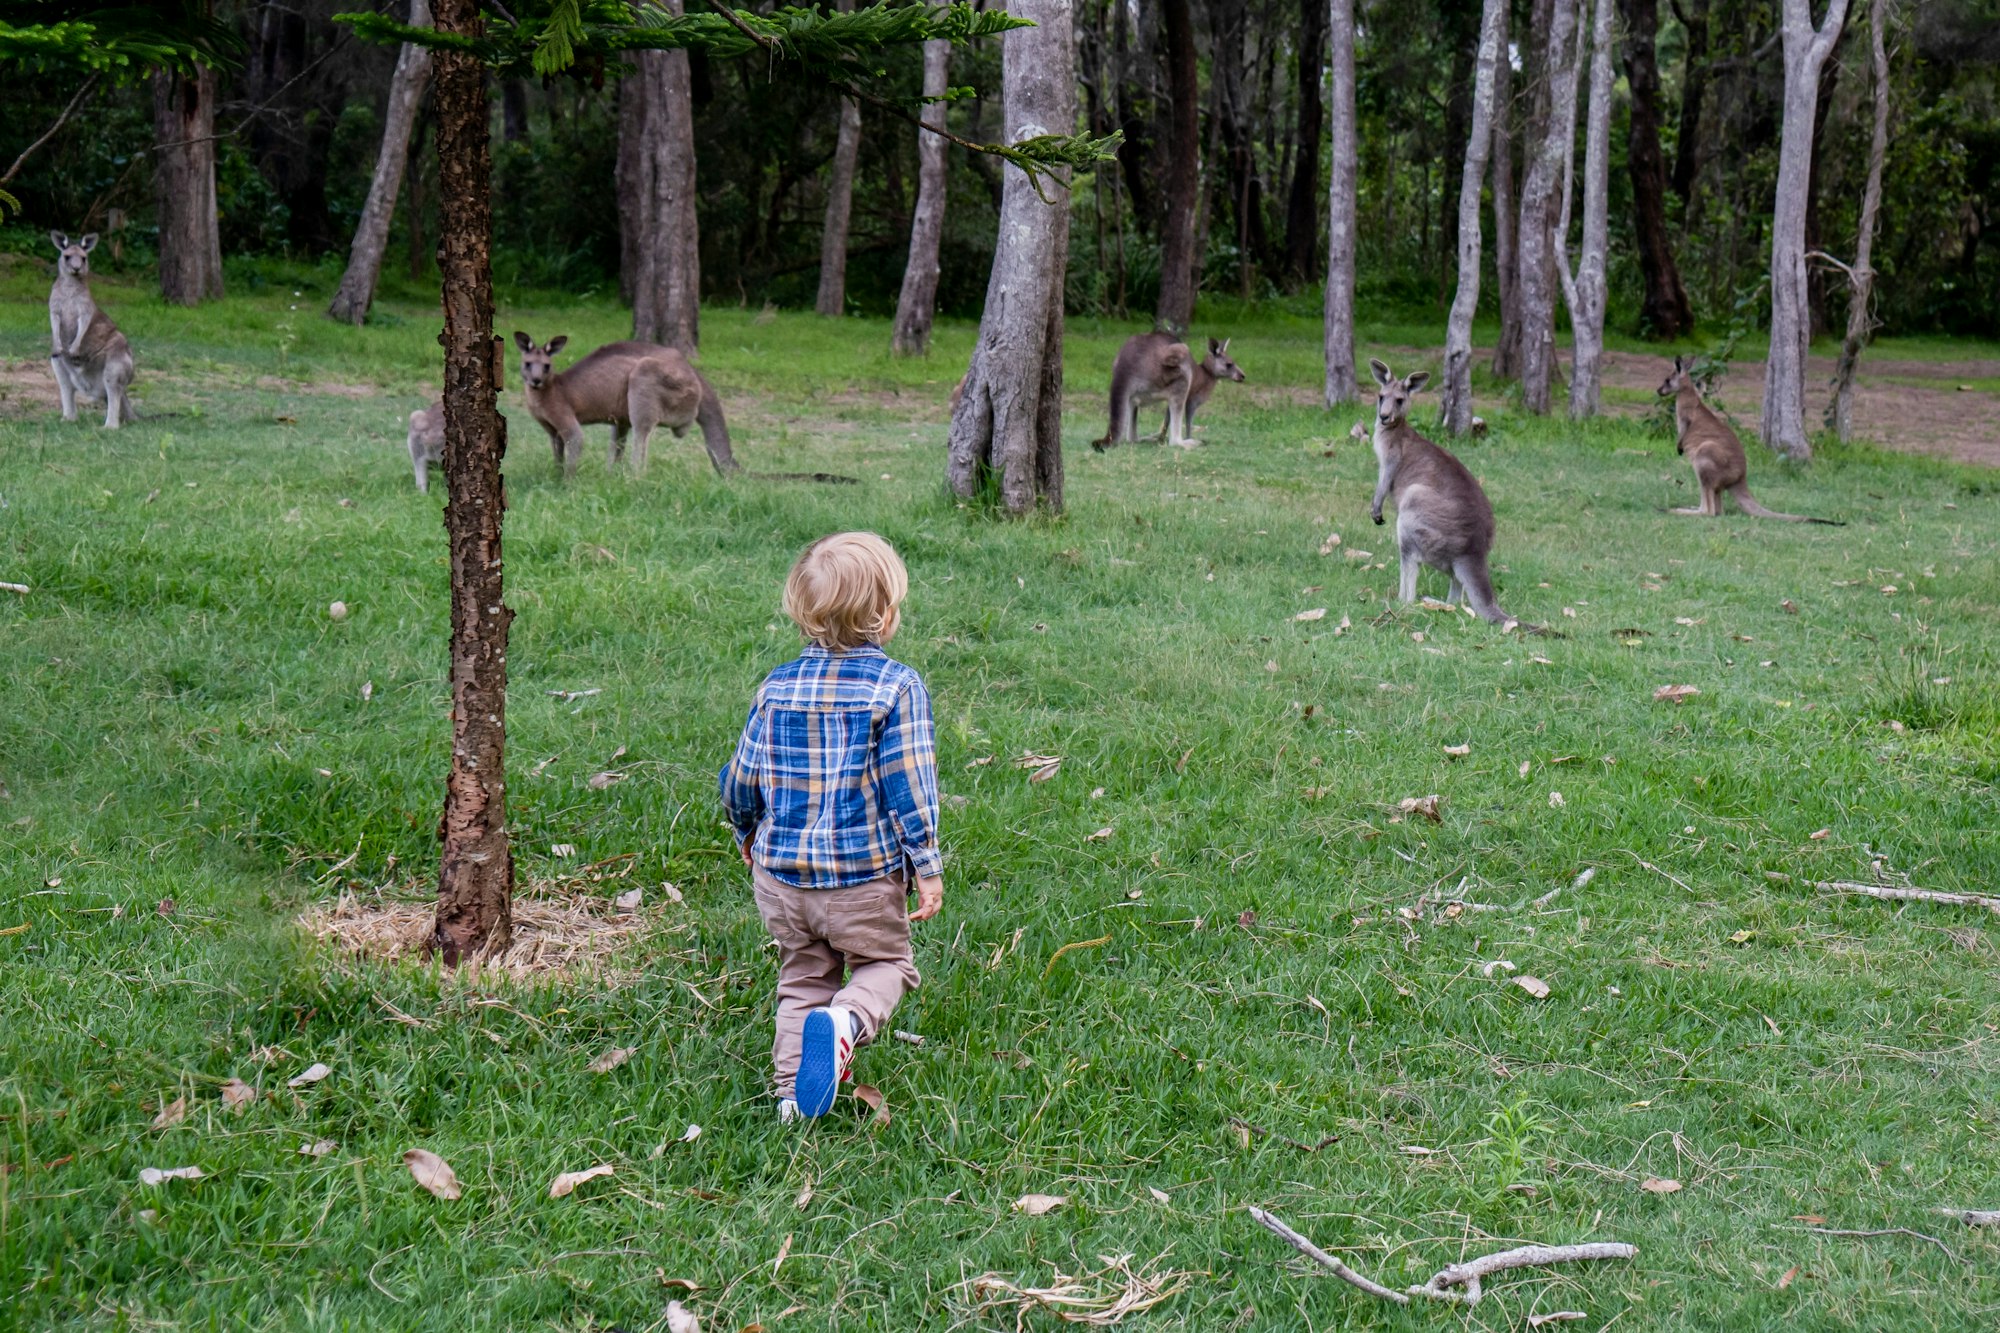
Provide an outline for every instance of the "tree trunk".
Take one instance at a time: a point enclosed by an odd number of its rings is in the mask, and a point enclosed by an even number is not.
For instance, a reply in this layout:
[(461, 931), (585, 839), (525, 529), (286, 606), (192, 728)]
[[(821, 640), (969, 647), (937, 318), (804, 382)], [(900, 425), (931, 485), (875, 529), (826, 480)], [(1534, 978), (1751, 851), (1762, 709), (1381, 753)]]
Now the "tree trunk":
[(1196, 216), (1200, 191), (1200, 156), (1199, 94), (1197, 56), (1189, 0), (1163, 0), (1170, 107), (1167, 140), (1168, 165), (1164, 183), (1160, 292), (1155, 320), (1162, 329), (1184, 334), (1191, 323), (1200, 255), (1196, 251)]
[(1561, 217), (1558, 233), (1564, 290), (1572, 318), (1574, 366), (1570, 389), (1570, 416), (1575, 421), (1597, 416), (1601, 406), (1601, 378), (1605, 311), (1607, 298), (1608, 202), (1611, 106), (1613, 80), (1611, 54), (1612, 0), (1595, 0), (1589, 80), (1590, 99), (1587, 119), (1582, 242), (1576, 270), (1570, 269), (1567, 246), (1574, 168), (1573, 138), (1566, 162)]
[[(383, 134), (369, 194), (353, 239), (349, 262), (327, 312), (330, 318), (349, 324), (363, 324), (373, 299), (407, 160), (411, 133), (430, 72), (431, 58), (428, 49), (407, 43), (402, 47), (390, 86)], [(411, 0), (409, 22), (414, 28), (430, 25), (430, 0)]]
[(1564, 161), (1573, 150), (1576, 91), (1575, 46), (1578, 0), (1553, 0), (1540, 66), (1547, 85), (1548, 113), (1534, 148), (1522, 189), (1518, 245), (1521, 319), (1520, 357), (1523, 408), (1535, 415), (1546, 415), (1550, 410), (1556, 367), (1554, 311), (1557, 285), (1554, 227)]
[(408, 275), (412, 281), (420, 280), (428, 271), (427, 265), (434, 263), (434, 255), (428, 251), (425, 234), (427, 211), (426, 171), (423, 150), (427, 121), (421, 114), (412, 132), (411, 153), (407, 159), (408, 195), (405, 210)]
[(1770, 273), (1771, 329), (1759, 432), (1765, 443), (1793, 460), (1812, 457), (1804, 411), (1806, 359), (1810, 336), (1804, 239), (1807, 184), (1820, 71), (1844, 24), (1849, 0), (1831, 0), (1823, 22), (1815, 29), (1810, 17), (1809, 0), (1783, 0), (1784, 99), (1778, 175), (1772, 219)]
[(1515, 89), (1511, 56), (1511, 5), (1503, 5), (1501, 17), (1500, 58), (1496, 64), (1492, 118), (1491, 178), (1495, 244), (1495, 272), (1501, 331), (1490, 368), (1497, 377), (1511, 378), (1518, 374), (1518, 334), (1520, 321), (1518, 298), (1518, 207), (1514, 159)]
[(1700, 125), (1708, 75), (1709, 0), (1691, 0), (1684, 10), (1678, 0), (1670, 0), (1685, 32), (1682, 90), (1675, 158), (1670, 183), (1685, 209), (1690, 202), (1693, 184), (1701, 166)]
[[(634, 277), (634, 339), (671, 346), (693, 358), (699, 343), (699, 229), (695, 203), (696, 171), (689, 58), (685, 50), (639, 52), (637, 77), (643, 84), (638, 116), (642, 129), (635, 184), (636, 270)], [(683, 12), (683, 0), (661, 0), (676, 15)]]
[(1627, 30), (1623, 61), (1631, 97), (1628, 143), (1628, 171), (1633, 192), (1634, 228), (1644, 292), (1640, 324), (1647, 337), (1672, 340), (1693, 331), (1693, 312), (1675, 261), (1665, 215), (1666, 167), (1659, 136), (1661, 92), (1656, 54), (1657, 0), (1621, 0)]
[(652, 188), (645, 149), (645, 102), (647, 79), (642, 68), (617, 81), (618, 138), (614, 163), (614, 186), (619, 224), (620, 248), (620, 299), (637, 307), (637, 279), (641, 261), (646, 206)]
[(1887, 127), (1891, 84), (1885, 46), (1886, 0), (1872, 0), (1870, 15), (1871, 56), (1874, 78), (1873, 124), (1864, 194), (1859, 218), (1855, 260), (1850, 272), (1850, 299), (1846, 331), (1826, 420), (1843, 444), (1850, 439), (1852, 396), (1858, 359), (1873, 329), (1871, 305), (1875, 274), (1871, 266), (1873, 238), (1879, 210), (1888, 131)]
[(1472, 322), (1478, 306), (1483, 246), (1480, 218), (1482, 186), (1491, 147), (1494, 94), (1498, 64), (1507, 58), (1501, 47), (1507, 0), (1484, 0), (1474, 71), (1474, 82), (1468, 114), (1470, 126), (1463, 158), (1457, 216), (1457, 287), (1449, 316), (1442, 379), (1442, 417), (1445, 430), (1459, 436), (1471, 430), (1472, 412), (1471, 380)]
[(1357, 152), (1354, 0), (1328, 0), (1332, 145), (1328, 188), (1328, 266), (1324, 294), (1324, 399), (1328, 407), (1357, 400), (1361, 394), (1355, 368), (1354, 331), (1355, 259), (1357, 232)]
[[(1477, 64), (1483, 33), (1483, 6), (1478, 14), (1457, 5), (1445, 16), (1452, 57), (1444, 106), (1438, 237), (1440, 292), (1448, 269), (1455, 280), (1460, 218), (1459, 211), (1444, 206), (1452, 185), (1463, 181), (1466, 153), (1471, 140), (1472, 100), (1476, 91)], [(1424, 256), (1426, 263), (1432, 258), (1426, 244)], [(1490, 127), (1485, 152), (1490, 154)], [(1464, 20), (1475, 20), (1469, 27)]]
[(158, 228), (159, 276), (163, 298), (170, 303), (189, 306), (224, 295), (216, 190), (216, 146), (214, 124), (216, 81), (213, 71), (201, 66), (193, 79), (165, 69), (152, 76), (157, 153), (155, 167)]
[[(431, 946), (449, 964), (506, 946), (510, 938), (513, 865), (506, 822), (504, 758), (507, 642), (512, 613), (503, 602), (501, 537), (504, 496), (500, 467), (506, 444), (505, 421), (495, 407), (498, 352), (492, 329), (490, 162), (488, 107), (484, 69), (473, 54), (442, 50), (434, 61), (441, 223), (440, 252), (443, 308), (446, 526), (448, 536), (451, 637), (452, 757), (440, 830), (442, 849), (437, 915)], [(482, 29), (477, 0), (436, 0), (436, 26), (440, 32), (476, 37)]]
[[(854, 178), (860, 139), (860, 108), (853, 98), (840, 97), (836, 146), (831, 166), (821, 248), (820, 277), (815, 309), (821, 316), (840, 317), (845, 311), (845, 276)], [(855, 0), (836, 0), (835, 8), (841, 13), (852, 12)]]
[[(909, 251), (892, 338), (892, 351), (898, 355), (925, 356), (929, 350), (940, 271), (939, 259), (947, 193), (946, 141), (938, 135), (920, 130), (917, 136), (919, 163), (918, 195), (912, 222)], [(950, 42), (936, 38), (924, 44), (924, 96), (941, 98), (948, 88)], [(941, 100), (928, 103), (920, 115), (924, 123), (943, 129), (948, 105)]]
[(1317, 266), (1320, 198), (1320, 155), (1325, 116), (1322, 88), (1327, 42), (1328, 0), (1301, 0), (1301, 32), (1298, 57), (1297, 157), (1288, 200), (1286, 238), (1286, 272), (1294, 284), (1307, 285)]
[[(1001, 502), (1012, 515), (1062, 510), (1063, 467), (1061, 449), (1063, 300), (1068, 248), (1069, 196), (1059, 182), (1048, 186), (1046, 202), (1025, 173), (1010, 167), (1005, 174), (996, 246), (979, 338), (949, 430), (948, 481), (955, 495), (973, 499), (997, 476)], [(1038, 25), (1009, 31), (1001, 39), (1005, 142), (1014, 143), (1039, 135), (1072, 133), (1076, 118), (1070, 0), (1013, 0), (1008, 11)]]
[[(1835, 97), (1840, 64), (1840, 40), (1837, 36), (1834, 48), (1821, 68), (1812, 133), (1807, 180), (1804, 232), (1804, 248), (1810, 252), (1824, 249), (1820, 203), (1823, 151), (1826, 139), (1825, 128)], [(1830, 326), (1828, 298), (1829, 274), (1822, 269), (1808, 265), (1809, 337), (1823, 334)]]

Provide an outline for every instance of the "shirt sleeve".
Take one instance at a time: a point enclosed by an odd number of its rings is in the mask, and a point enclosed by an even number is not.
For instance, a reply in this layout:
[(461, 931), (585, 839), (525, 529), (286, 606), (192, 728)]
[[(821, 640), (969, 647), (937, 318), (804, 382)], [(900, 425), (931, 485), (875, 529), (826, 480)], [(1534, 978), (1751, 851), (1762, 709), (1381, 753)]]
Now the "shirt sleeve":
[(912, 675), (885, 715), (880, 736), (879, 753), (886, 803), (896, 817), (902, 837), (902, 848), (911, 871), (921, 878), (940, 875), (943, 863), (938, 843), (939, 796), (936, 769), (934, 725), (928, 693), (921, 680)]
[(764, 704), (761, 692), (752, 707), (734, 752), (720, 772), (719, 781), (721, 802), (739, 843), (746, 842), (754, 836), (766, 813), (763, 791), (758, 779), (762, 770), (765, 745)]

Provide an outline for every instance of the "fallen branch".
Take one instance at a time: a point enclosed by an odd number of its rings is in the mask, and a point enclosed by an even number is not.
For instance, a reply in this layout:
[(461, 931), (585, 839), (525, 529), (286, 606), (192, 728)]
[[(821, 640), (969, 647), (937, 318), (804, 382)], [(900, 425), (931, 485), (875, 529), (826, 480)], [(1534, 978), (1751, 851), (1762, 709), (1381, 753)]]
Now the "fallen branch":
[(1961, 1262), (1956, 1253), (1939, 1238), (1904, 1227), (1870, 1230), (1834, 1229), (1808, 1225), (1805, 1230), (1817, 1234), (1838, 1237), (1865, 1238), (1898, 1235), (1904, 1235), (1934, 1244), (1955, 1262)]
[(31, 592), (31, 588), (25, 584), (6, 582), (0, 582), (0, 591), (5, 591), (27, 596)]
[(1947, 1214), (1969, 1225), (1977, 1227), (2000, 1227), (2000, 1210), (1946, 1210)]
[(1372, 1295), (1399, 1304), (1408, 1305), (1409, 1297), (1373, 1282), (1324, 1251), (1276, 1217), (1260, 1208), (1253, 1206), (1247, 1209), (1251, 1217), (1261, 1225), (1291, 1245), (1300, 1252), (1350, 1284)]
[(1632, 855), (1639, 865), (1662, 876), (1688, 892), (1692, 893), (1696, 891), (1684, 881), (1652, 863), (1628, 851), (1627, 855)]
[[(2000, 898), (1985, 895), (1967, 894), (1908, 887), (1878, 885), (1847, 881), (1802, 881), (1810, 887), (1824, 891), (1866, 896), (1882, 900), (1931, 902), (1952, 905), (1979, 906), (2000, 915)], [(1790, 876), (1776, 872), (1767, 872), (1767, 879), (1778, 882), (1793, 882)]]

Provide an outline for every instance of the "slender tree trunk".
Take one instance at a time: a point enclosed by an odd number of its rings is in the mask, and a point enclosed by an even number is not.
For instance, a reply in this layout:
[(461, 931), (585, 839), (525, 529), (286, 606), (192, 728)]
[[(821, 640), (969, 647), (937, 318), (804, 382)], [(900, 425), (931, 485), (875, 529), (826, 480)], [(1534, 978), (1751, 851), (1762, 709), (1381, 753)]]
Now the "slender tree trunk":
[(1574, 368), (1570, 389), (1570, 416), (1575, 421), (1597, 416), (1601, 406), (1601, 378), (1605, 312), (1607, 297), (1608, 195), (1612, 83), (1612, 0), (1596, 0), (1590, 39), (1589, 105), (1587, 118), (1582, 241), (1577, 267), (1572, 272), (1567, 251), (1574, 168), (1573, 140), (1566, 160), (1561, 217), (1558, 233), (1565, 298), (1572, 316)]
[(1670, 0), (1685, 33), (1681, 104), (1675, 154), (1670, 183), (1685, 209), (1690, 202), (1693, 186), (1701, 166), (1701, 120), (1708, 78), (1709, 18), (1709, 0), (1690, 0), (1684, 8), (1678, 0)]
[(645, 144), (647, 71), (642, 67), (617, 81), (618, 139), (614, 164), (614, 186), (619, 222), (620, 246), (620, 299), (638, 308), (637, 281), (641, 263), (647, 208), (651, 193), (651, 172)]
[(1195, 298), (1196, 272), (1200, 257), (1196, 249), (1196, 213), (1200, 201), (1201, 173), (1198, 66), (1189, 0), (1162, 0), (1168, 53), (1167, 66), (1170, 106), (1167, 142), (1168, 162), (1163, 191), (1163, 221), (1161, 239), (1161, 282), (1156, 321), (1161, 328), (1184, 334), (1191, 322)]
[(156, 155), (155, 174), (158, 227), (159, 276), (163, 298), (170, 303), (191, 306), (224, 294), (216, 189), (216, 144), (214, 136), (216, 81), (213, 71), (201, 66), (193, 79), (165, 69), (153, 75)]
[(1298, 59), (1297, 157), (1288, 200), (1286, 239), (1286, 270), (1292, 284), (1308, 284), (1317, 267), (1320, 211), (1320, 157), (1325, 118), (1322, 84), (1326, 58), (1329, 0), (1301, 0), (1301, 31)]
[(1519, 256), (1520, 273), (1522, 406), (1531, 413), (1545, 415), (1550, 411), (1556, 368), (1555, 330), (1556, 268), (1555, 224), (1564, 160), (1573, 150), (1576, 95), (1575, 43), (1578, 0), (1553, 0), (1541, 67), (1547, 84), (1549, 109), (1522, 187)]
[(528, 99), (525, 82), (518, 78), (507, 78), (501, 82), (503, 136), (506, 142), (513, 143), (526, 140), (530, 134)]
[[(1471, 139), (1472, 99), (1476, 90), (1478, 52), (1483, 33), (1483, 3), (1479, 12), (1454, 6), (1446, 21), (1451, 51), (1449, 82), (1444, 102), (1443, 135), (1439, 196), (1438, 254), (1440, 294), (1448, 277), (1455, 282), (1460, 217), (1458, 210), (1446, 207), (1445, 201), (1453, 185), (1462, 183), (1466, 154)], [(1490, 153), (1490, 128), (1486, 152)], [(1427, 243), (1425, 259), (1430, 260)]]
[(1623, 15), (1627, 29), (1623, 61), (1631, 98), (1628, 144), (1628, 168), (1633, 194), (1633, 220), (1644, 293), (1640, 325), (1649, 337), (1672, 340), (1693, 331), (1693, 312), (1675, 261), (1665, 214), (1667, 175), (1659, 134), (1661, 92), (1656, 54), (1657, 0), (1623, 0)]
[(427, 121), (420, 113), (413, 131), (407, 173), (408, 193), (405, 207), (406, 237), (406, 259), (408, 275), (412, 281), (420, 280), (428, 270), (426, 266), (434, 262), (434, 255), (428, 250), (426, 241), (427, 203), (425, 159), (423, 153)]
[[(836, 146), (831, 166), (821, 248), (820, 277), (815, 309), (821, 316), (840, 317), (845, 311), (845, 277), (854, 179), (860, 139), (860, 109), (857, 100), (842, 96), (839, 100)], [(835, 0), (838, 12), (852, 12), (855, 0)]]
[(1520, 324), (1518, 297), (1518, 206), (1514, 154), (1515, 86), (1511, 55), (1511, 5), (1502, 5), (1500, 55), (1495, 72), (1491, 151), (1492, 209), (1494, 222), (1496, 291), (1501, 319), (1501, 330), (1490, 368), (1497, 377), (1512, 378), (1518, 374), (1518, 339)]
[(1355, 367), (1354, 314), (1358, 152), (1357, 147), (1354, 0), (1328, 0), (1332, 145), (1328, 188), (1328, 266), (1324, 294), (1324, 399), (1328, 407), (1357, 400), (1361, 393)]
[(1816, 29), (1811, 20), (1809, 0), (1783, 0), (1784, 101), (1778, 172), (1771, 231), (1771, 330), (1759, 434), (1769, 446), (1792, 459), (1809, 459), (1812, 453), (1804, 412), (1806, 360), (1810, 335), (1804, 238), (1807, 184), (1820, 71), (1844, 24), (1849, 0), (1830, 0), (1825, 17)]
[(1853, 389), (1858, 360), (1873, 330), (1871, 306), (1875, 275), (1871, 265), (1873, 242), (1880, 202), (1888, 133), (1888, 118), (1891, 87), (1885, 40), (1888, 0), (1872, 0), (1869, 20), (1874, 89), (1872, 132), (1864, 192), (1859, 220), (1855, 262), (1849, 271), (1850, 297), (1846, 331), (1826, 421), (1843, 443), (1850, 439)]
[[(434, 60), (440, 198), (444, 367), (446, 530), (448, 535), (451, 636), (452, 757), (440, 830), (442, 845), (437, 917), (431, 946), (450, 964), (506, 945), (510, 937), (513, 864), (506, 822), (504, 758), (507, 642), (513, 612), (503, 602), (501, 537), (504, 496), (500, 467), (506, 444), (505, 421), (496, 407), (497, 344), (493, 334), (489, 121), (484, 69), (474, 55), (442, 50)], [(483, 28), (476, 0), (435, 0), (439, 32), (476, 37)]]
[[(892, 338), (892, 351), (898, 355), (924, 356), (929, 350), (940, 271), (939, 259), (946, 202), (947, 179), (946, 142), (939, 135), (918, 131), (919, 183), (908, 256)], [(926, 97), (942, 97), (948, 86), (950, 43), (942, 38), (925, 42), (923, 91)], [(920, 115), (925, 124), (944, 128), (947, 106), (942, 100), (928, 103)]]
[(1492, 140), (1493, 102), (1498, 65), (1507, 58), (1501, 47), (1507, 0), (1484, 0), (1473, 74), (1474, 83), (1468, 114), (1470, 126), (1462, 163), (1457, 219), (1457, 287), (1449, 316), (1442, 379), (1442, 417), (1445, 430), (1459, 436), (1471, 430), (1472, 412), (1471, 372), (1472, 326), (1479, 299), (1483, 245), (1480, 218), (1482, 188)]
[[(1841, 39), (1837, 38), (1833, 49), (1821, 68), (1811, 140), (1805, 209), (1804, 246), (1808, 252), (1824, 249), (1820, 202), (1823, 153), (1827, 136), (1825, 130), (1836, 92), (1840, 63), (1839, 56)], [(1808, 264), (1809, 337), (1824, 334), (1830, 326), (1828, 299), (1829, 273)]]
[[(372, 302), (409, 153), (411, 133), (430, 72), (431, 58), (428, 49), (408, 43), (402, 47), (390, 86), (383, 133), (370, 190), (352, 242), (349, 262), (327, 312), (330, 318), (353, 325), (363, 324)], [(411, 0), (409, 22), (414, 28), (430, 25), (430, 0)]]
[[(1046, 202), (1025, 173), (1007, 168), (998, 234), (979, 338), (948, 433), (948, 482), (956, 495), (973, 499), (997, 476), (1002, 504), (1013, 515), (1063, 508), (1063, 467), (1061, 448), (1063, 299), (1069, 231), (1068, 190), (1050, 185)], [(1008, 11), (1038, 25), (1006, 32), (1001, 41), (1005, 141), (1011, 143), (1046, 134), (1070, 134), (1076, 121), (1071, 0), (1013, 0)]]
[[(685, 50), (639, 52), (637, 77), (644, 82), (639, 176), (637, 266), (634, 282), (634, 338), (674, 347), (692, 358), (698, 349), (700, 284), (699, 229), (696, 208), (696, 171), (689, 58)], [(683, 0), (661, 0), (677, 16), (683, 9)]]

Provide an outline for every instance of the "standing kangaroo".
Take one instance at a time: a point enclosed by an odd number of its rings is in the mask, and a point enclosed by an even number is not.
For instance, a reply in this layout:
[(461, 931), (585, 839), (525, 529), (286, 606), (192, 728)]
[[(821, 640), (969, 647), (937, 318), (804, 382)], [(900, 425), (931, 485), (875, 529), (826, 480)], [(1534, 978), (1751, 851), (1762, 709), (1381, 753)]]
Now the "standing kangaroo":
[(1208, 339), (1208, 355), (1197, 363), (1189, 347), (1167, 333), (1137, 334), (1125, 342), (1114, 362), (1110, 395), (1110, 421), (1107, 436), (1092, 443), (1098, 451), (1135, 439), (1137, 408), (1164, 400), (1168, 410), (1158, 439), (1183, 447), (1194, 447), (1198, 442), (1191, 438), (1193, 416), (1221, 379), (1244, 382), (1246, 376), (1227, 354), (1228, 340)]
[(630, 340), (604, 345), (561, 372), (553, 370), (553, 356), (568, 343), (566, 334), (539, 346), (519, 330), (513, 335), (522, 356), (522, 373), (528, 410), (547, 432), (564, 477), (573, 477), (582, 451), (582, 426), (609, 423), (613, 428), (610, 459), (615, 466), (622, 458), (628, 434), (632, 435), (634, 471), (643, 474), (647, 467), (649, 435), (656, 426), (665, 426), (679, 438), (692, 423), (700, 427), (711, 462), (720, 475), (738, 472), (718, 395), (677, 349)]
[(1487, 564), (1496, 527), (1492, 507), (1476, 479), (1455, 456), (1422, 436), (1406, 420), (1410, 400), (1430, 378), (1427, 372), (1417, 372), (1399, 381), (1383, 361), (1370, 360), (1378, 388), (1377, 416), (1372, 440), (1380, 471), (1371, 511), (1373, 522), (1382, 525), (1384, 500), (1393, 497), (1397, 512), (1396, 534), (1400, 561), (1400, 601), (1414, 602), (1420, 568), (1427, 565), (1450, 575), (1447, 602), (1455, 602), (1462, 591), (1473, 610), (1487, 621), (1504, 624), (1512, 620), (1495, 599)]
[(428, 493), (428, 471), (430, 464), (442, 463), (445, 437), (444, 405), (441, 395), (426, 409), (420, 409), (409, 414), (407, 444), (417, 488), (422, 493)]
[(106, 405), (105, 428), (114, 429), (135, 418), (126, 392), (133, 375), (134, 363), (128, 340), (96, 305), (89, 288), (89, 255), (98, 242), (94, 232), (72, 243), (66, 235), (52, 231), (48, 236), (58, 252), (58, 274), (49, 294), (49, 310), (52, 341), (50, 363), (58, 385), (64, 421), (76, 420), (76, 399), (103, 399)]
[(1670, 512), (1683, 515), (1720, 516), (1722, 492), (1728, 491), (1744, 513), (1752, 517), (1840, 526), (1839, 521), (1775, 512), (1764, 507), (1752, 497), (1747, 485), (1747, 457), (1739, 437), (1723, 419), (1705, 403), (1684, 358), (1677, 356), (1666, 379), (1657, 391), (1659, 398), (1674, 398), (1678, 452), (1690, 460), (1702, 496), (1699, 507), (1672, 508)]

